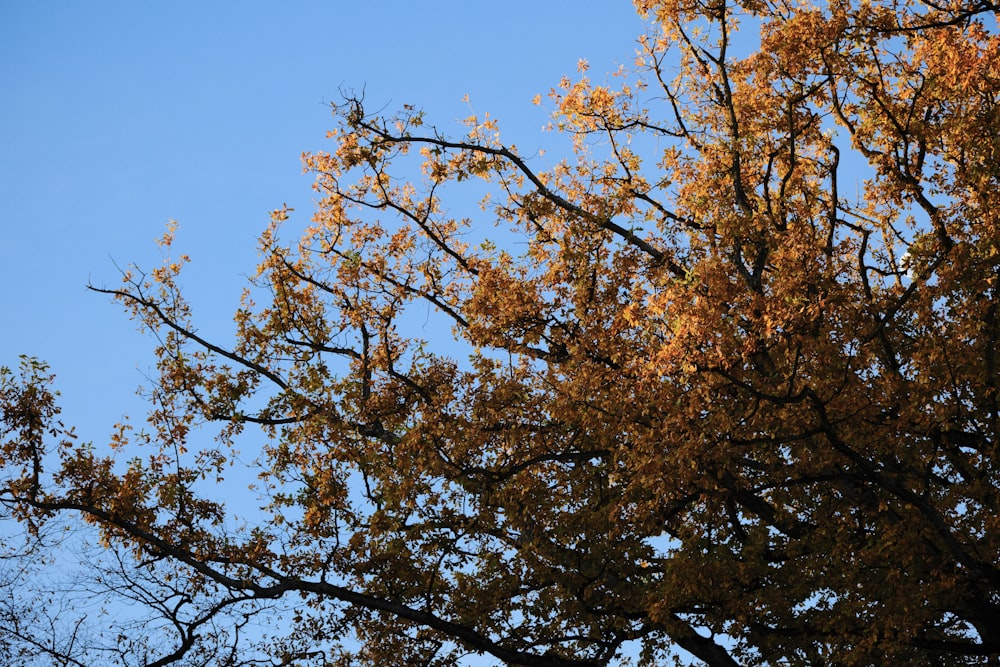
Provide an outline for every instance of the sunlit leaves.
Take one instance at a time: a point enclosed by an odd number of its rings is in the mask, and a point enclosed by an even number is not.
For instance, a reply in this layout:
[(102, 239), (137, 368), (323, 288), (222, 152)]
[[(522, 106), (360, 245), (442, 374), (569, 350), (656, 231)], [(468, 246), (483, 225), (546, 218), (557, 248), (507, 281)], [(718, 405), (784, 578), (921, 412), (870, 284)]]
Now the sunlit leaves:
[[(489, 114), (470, 114), (454, 134), (434, 127), (411, 105), (387, 114), (350, 95), (338, 106), (327, 150), (304, 155), (319, 201), (308, 223), (283, 206), (260, 238), (261, 261), (235, 315), (235, 340), (226, 346), (201, 337), (178, 278), (187, 257), (172, 258), (173, 225), (163, 239), (165, 263), (147, 273), (132, 267), (112, 294), (158, 342), (147, 425), (115, 430), (112, 457), (76, 443), (59, 424), (47, 369), (37, 361), (2, 377), (4, 501), (19, 518), (36, 522), (59, 511), (80, 511), (111, 547), (131, 550), (140, 561), (177, 563), (197, 591), (220, 605), (302, 596), (276, 647), (320, 646), (300, 654), (302, 664), (450, 663), (467, 653), (489, 654), (497, 663), (548, 665), (610, 664), (635, 653), (652, 665), (680, 647), (705, 664), (978, 664), (1000, 652), (997, 438), (1000, 434), (998, 189), (1000, 44), (986, 3), (636, 2), (650, 28), (638, 41), (635, 65), (598, 80), (585, 61), (551, 91), (554, 137), (568, 137), (561, 162), (520, 153)], [(237, 519), (212, 489), (234, 478), (253, 484)], [(362, 645), (337, 645), (349, 627)]]

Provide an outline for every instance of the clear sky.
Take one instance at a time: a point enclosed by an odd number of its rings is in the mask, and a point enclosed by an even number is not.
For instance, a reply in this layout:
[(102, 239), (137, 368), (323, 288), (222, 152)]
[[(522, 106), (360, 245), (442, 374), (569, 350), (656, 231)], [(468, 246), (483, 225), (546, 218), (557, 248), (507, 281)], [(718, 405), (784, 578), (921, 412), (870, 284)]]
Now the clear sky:
[(143, 407), (132, 394), (152, 365), (153, 339), (139, 334), (118, 306), (84, 288), (88, 281), (109, 287), (118, 284), (117, 263), (154, 267), (161, 259), (155, 241), (171, 218), (181, 223), (176, 247), (194, 258), (185, 275), (202, 331), (226, 331), (244, 279), (256, 264), (255, 242), (271, 211), (287, 202), (304, 221), (312, 208), (311, 177), (301, 172), (300, 153), (326, 148), (324, 134), (334, 126), (325, 103), (338, 99), (338, 88), (364, 89), (372, 105), (415, 105), (428, 111), (428, 121), (447, 129), (472, 111), (498, 116), (505, 137), (527, 152), (553, 138), (540, 133), (547, 111), (530, 103), (536, 93), (544, 94), (586, 57), (594, 78), (631, 61), (642, 25), (628, 0), (380, 0), (376, 2), (329, 0), (132, 2), (125, 0), (0, 0), (0, 365), (16, 366), (19, 353), (47, 359), (57, 374), (67, 422), (77, 425), (81, 437), (100, 445), (124, 412), (141, 421)]

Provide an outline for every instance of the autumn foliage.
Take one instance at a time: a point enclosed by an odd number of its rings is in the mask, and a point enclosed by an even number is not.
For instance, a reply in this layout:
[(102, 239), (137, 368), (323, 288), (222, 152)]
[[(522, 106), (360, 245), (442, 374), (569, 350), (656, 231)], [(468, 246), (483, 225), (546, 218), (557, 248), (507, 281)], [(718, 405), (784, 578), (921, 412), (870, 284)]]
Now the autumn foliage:
[[(336, 108), (330, 150), (305, 156), (320, 200), (299, 242), (282, 240), (299, 218), (283, 208), (260, 238), (262, 260), (235, 316), (237, 334), (231, 342), (203, 340), (177, 281), (183, 256), (149, 272), (132, 269), (111, 293), (159, 342), (146, 426), (120, 429), (111, 442), (83, 447), (59, 422), (46, 368), (38, 361), (2, 376), (1, 503), (36, 536), (63, 515), (91, 525), (154, 623), (69, 644), (41, 639), (6, 619), (0, 647), (98, 664), (450, 665), (459, 663), (558, 666), (688, 663), (713, 665), (983, 665), (1000, 655), (1000, 54), (995, 4), (984, 1), (635, 1), (648, 23), (633, 67), (593, 80), (585, 67), (550, 91), (553, 138), (568, 137), (563, 161), (506, 143), (496, 119), (473, 117), (452, 137), (411, 106), (385, 116), (349, 94)], [(212, 488), (235, 474), (253, 482), (237, 509)]]

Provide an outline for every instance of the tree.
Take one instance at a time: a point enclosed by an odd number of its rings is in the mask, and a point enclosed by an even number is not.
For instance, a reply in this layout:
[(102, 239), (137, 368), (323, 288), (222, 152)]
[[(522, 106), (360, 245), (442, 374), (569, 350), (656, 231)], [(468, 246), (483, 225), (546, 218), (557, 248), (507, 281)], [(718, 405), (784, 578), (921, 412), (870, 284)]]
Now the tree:
[[(34, 360), (1, 375), (3, 504), (34, 535), (55, 517), (78, 516), (101, 537), (121, 591), (160, 620), (79, 646), (35, 640), (33, 653), (85, 665), (99, 651), (122, 664), (447, 665), (476, 654), (491, 664), (575, 667), (679, 659), (712, 665), (982, 665), (1000, 655), (1000, 317), (1000, 47), (994, 2), (911, 0), (829, 3), (636, 0), (648, 24), (634, 67), (598, 84), (582, 73), (552, 89), (553, 128), (573, 140), (570, 158), (550, 164), (502, 141), (495, 119), (469, 117), (463, 136), (449, 138), (408, 105), (394, 115), (371, 112), (355, 94), (335, 106), (334, 150), (306, 156), (321, 200), (299, 242), (285, 244), (291, 210), (279, 209), (259, 242), (263, 259), (236, 315), (236, 339), (227, 345), (201, 337), (177, 281), (185, 256), (145, 273), (131, 268), (111, 295), (159, 339), (146, 428), (121, 427), (109, 450), (80, 444), (60, 422), (47, 367)], [(239, 465), (257, 477), (253, 516), (238, 521), (212, 487)], [(450, 344), (421, 338), (433, 317), (450, 325)], [(464, 216), (465, 191), (484, 195), (480, 208)], [(236, 451), (237, 441), (254, 443), (252, 462)], [(20, 644), (8, 618), (2, 646)]]

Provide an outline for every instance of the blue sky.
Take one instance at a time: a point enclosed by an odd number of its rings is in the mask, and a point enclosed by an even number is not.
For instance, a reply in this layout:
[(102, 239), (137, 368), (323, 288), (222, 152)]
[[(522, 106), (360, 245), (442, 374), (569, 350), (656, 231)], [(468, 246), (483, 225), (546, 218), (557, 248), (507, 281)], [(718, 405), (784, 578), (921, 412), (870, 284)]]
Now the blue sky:
[(256, 266), (256, 239), (271, 211), (287, 202), (304, 222), (312, 208), (311, 177), (301, 172), (300, 153), (325, 148), (324, 133), (334, 126), (325, 103), (337, 99), (339, 88), (364, 89), (371, 104), (397, 108), (405, 103), (426, 109), (430, 123), (457, 130), (456, 120), (472, 111), (499, 117), (505, 137), (527, 152), (554, 139), (540, 132), (547, 111), (530, 103), (535, 93), (546, 93), (565, 74), (573, 75), (579, 58), (589, 59), (593, 78), (631, 61), (642, 25), (628, 1), (510, 0), (490, 3), (467, 0), (344, 2), (340, 0), (149, 2), (0, 0), (0, 249), (0, 365), (15, 366), (20, 353), (47, 359), (57, 374), (67, 423), (77, 425), (81, 438), (100, 444), (125, 412), (141, 421), (142, 405), (133, 393), (152, 364), (153, 339), (138, 333), (119, 307), (85, 289), (86, 282), (113, 287), (119, 281), (115, 263), (152, 267), (161, 260), (155, 241), (171, 218), (180, 221), (177, 248), (194, 259), (185, 276), (202, 332), (226, 332), (245, 277)]

